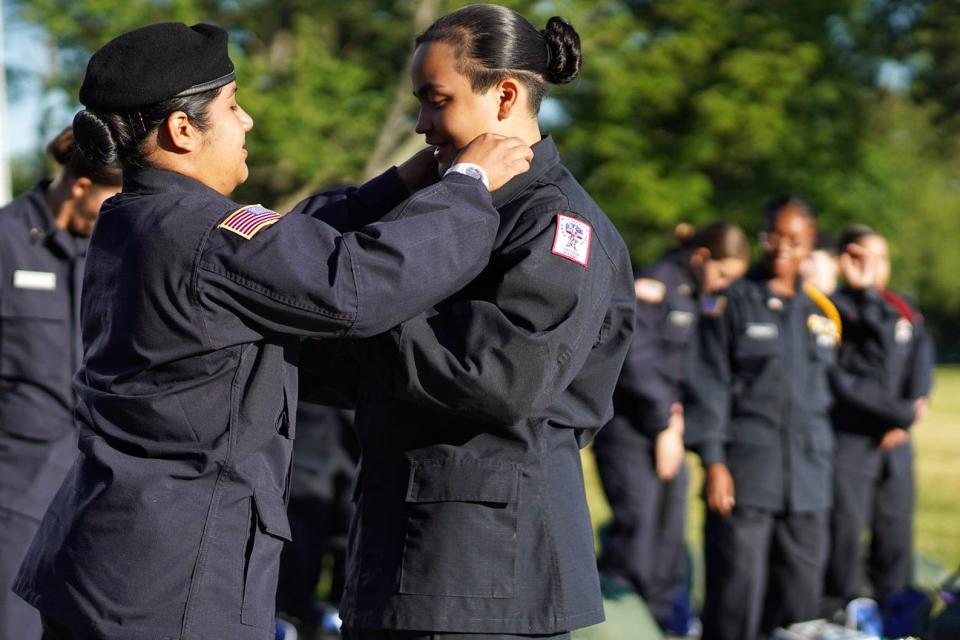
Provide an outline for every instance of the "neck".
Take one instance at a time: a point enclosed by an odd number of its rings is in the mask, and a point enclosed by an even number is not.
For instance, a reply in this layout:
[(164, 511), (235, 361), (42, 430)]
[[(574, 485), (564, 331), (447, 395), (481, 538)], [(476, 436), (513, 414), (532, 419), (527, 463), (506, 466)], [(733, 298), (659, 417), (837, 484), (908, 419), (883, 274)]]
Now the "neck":
[(769, 288), (776, 294), (783, 297), (793, 297), (796, 293), (796, 274), (789, 276), (780, 276), (770, 279), (768, 283)]
[(54, 180), (47, 188), (45, 194), (45, 199), (48, 209), (52, 212), (55, 225), (61, 229), (66, 229), (72, 212), (71, 206), (68, 201), (71, 187), (62, 173), (61, 176)]
[(540, 130), (538, 121), (535, 116), (530, 118), (525, 118), (521, 121), (517, 123), (515, 127), (511, 127), (510, 131), (504, 133), (504, 135), (518, 138), (524, 141), (527, 145), (532, 146), (541, 141), (542, 135)]

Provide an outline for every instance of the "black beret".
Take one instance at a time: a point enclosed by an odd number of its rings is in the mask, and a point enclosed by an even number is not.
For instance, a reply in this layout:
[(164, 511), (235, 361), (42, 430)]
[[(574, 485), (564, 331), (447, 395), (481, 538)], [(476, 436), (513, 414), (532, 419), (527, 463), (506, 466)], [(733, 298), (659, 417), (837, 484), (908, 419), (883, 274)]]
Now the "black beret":
[(194, 94), (220, 87), (235, 79), (234, 68), (227, 51), (228, 34), (223, 28), (209, 24), (199, 24), (189, 27), (181, 23), (159, 23), (140, 28), (120, 35), (95, 52), (89, 61), (79, 95), (80, 102), (89, 109), (108, 111), (133, 109), (176, 97)]

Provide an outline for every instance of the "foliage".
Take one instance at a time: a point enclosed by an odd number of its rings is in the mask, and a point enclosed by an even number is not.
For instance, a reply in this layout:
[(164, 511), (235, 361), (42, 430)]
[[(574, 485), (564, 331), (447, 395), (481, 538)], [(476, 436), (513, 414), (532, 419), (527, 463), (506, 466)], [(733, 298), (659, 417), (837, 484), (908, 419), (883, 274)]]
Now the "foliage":
[[(956, 34), (960, 19), (957, 0), (509, 0), (504, 2), (542, 25), (551, 14), (567, 16), (582, 34), (584, 54), (583, 78), (553, 92), (552, 105), (561, 117), (543, 121), (557, 138), (567, 164), (620, 227), (637, 262), (653, 261), (669, 244), (677, 221), (703, 222), (721, 216), (756, 231), (763, 201), (780, 192), (803, 193), (820, 208), (822, 225), (836, 230), (855, 220), (873, 225), (894, 239), (895, 285), (916, 295), (946, 340), (960, 310), (960, 289), (951, 282), (960, 265), (950, 243), (957, 236), (960, 46)], [(354, 0), (350, 2), (272, 0), (19, 0), (22, 15), (55, 35), (62, 71), (50, 83), (74, 96), (87, 54), (118, 32), (156, 20), (212, 21), (231, 29), (232, 54), (241, 80), (241, 100), (257, 123), (249, 139), (252, 178), (237, 197), (278, 206), (304, 191), (332, 183), (353, 182), (402, 157), (419, 143), (412, 133), (415, 110), (406, 69), (415, 33), (441, 12), (466, 4), (464, 0)], [(960, 343), (942, 352), (960, 358)]]

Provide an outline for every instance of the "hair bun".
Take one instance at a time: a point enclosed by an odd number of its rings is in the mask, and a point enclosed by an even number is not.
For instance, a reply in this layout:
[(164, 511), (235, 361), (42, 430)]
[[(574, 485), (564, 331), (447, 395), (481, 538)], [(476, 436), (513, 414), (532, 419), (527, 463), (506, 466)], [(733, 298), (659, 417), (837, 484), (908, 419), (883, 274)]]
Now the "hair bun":
[(686, 247), (690, 245), (697, 233), (697, 228), (692, 224), (684, 222), (680, 222), (675, 227), (673, 233), (675, 241), (682, 247)]
[(71, 127), (67, 127), (58, 134), (47, 146), (47, 151), (56, 161), (60, 165), (65, 166), (69, 163), (76, 149), (75, 141), (73, 131)]
[(118, 162), (117, 146), (107, 122), (97, 113), (87, 110), (82, 110), (75, 115), (73, 122), (73, 131), (76, 141), (76, 146), (89, 162), (104, 166), (113, 165)]
[(548, 62), (545, 77), (547, 81), (553, 84), (567, 84), (579, 75), (582, 60), (579, 35), (569, 22), (560, 17), (555, 16), (550, 18), (543, 32), (548, 52)]

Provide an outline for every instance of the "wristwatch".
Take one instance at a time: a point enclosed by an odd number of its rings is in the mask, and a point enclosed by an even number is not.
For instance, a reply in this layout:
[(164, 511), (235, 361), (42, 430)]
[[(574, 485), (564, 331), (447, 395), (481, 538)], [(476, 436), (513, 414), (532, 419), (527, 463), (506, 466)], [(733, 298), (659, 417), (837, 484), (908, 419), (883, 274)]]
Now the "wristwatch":
[(457, 163), (453, 165), (445, 172), (445, 176), (451, 172), (458, 173), (480, 180), (489, 191), (490, 186), (489, 181), (486, 173), (483, 168), (476, 164), (463, 162), (465, 163)]

